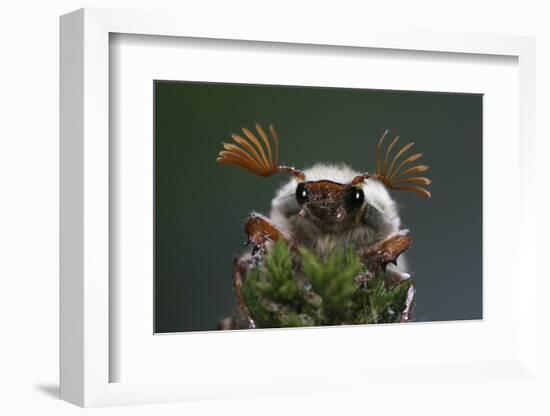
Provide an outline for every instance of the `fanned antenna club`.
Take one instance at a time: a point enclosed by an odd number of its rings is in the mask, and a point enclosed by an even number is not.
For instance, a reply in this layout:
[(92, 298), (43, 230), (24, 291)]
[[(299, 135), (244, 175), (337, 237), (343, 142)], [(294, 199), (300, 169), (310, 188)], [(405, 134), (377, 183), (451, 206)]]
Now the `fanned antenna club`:
[(421, 164), (410, 166), (424, 155), (421, 153), (415, 153), (399, 162), (400, 159), (415, 143), (409, 143), (403, 147), (392, 157), (392, 151), (401, 136), (396, 135), (383, 153), (383, 144), (390, 131), (386, 130), (381, 137), (377, 145), (376, 158), (376, 177), (384, 183), (389, 189), (412, 192), (426, 198), (431, 198), (431, 193), (421, 185), (427, 185), (431, 184), (431, 180), (424, 176), (414, 176), (428, 170), (428, 166)]
[(279, 141), (275, 129), (271, 124), (268, 128), (271, 138), (266, 133), (260, 124), (256, 123), (255, 127), (257, 134), (260, 138), (261, 142), (258, 138), (252, 131), (245, 127), (242, 128), (242, 135), (236, 134), (231, 134), (235, 143), (223, 143), (224, 150), (220, 151), (217, 162), (221, 164), (236, 166), (242, 168), (259, 176), (266, 177), (277, 173), (284, 172), (290, 173), (300, 180), (305, 180), (304, 173), (292, 167), (282, 166), (278, 164), (279, 152)]

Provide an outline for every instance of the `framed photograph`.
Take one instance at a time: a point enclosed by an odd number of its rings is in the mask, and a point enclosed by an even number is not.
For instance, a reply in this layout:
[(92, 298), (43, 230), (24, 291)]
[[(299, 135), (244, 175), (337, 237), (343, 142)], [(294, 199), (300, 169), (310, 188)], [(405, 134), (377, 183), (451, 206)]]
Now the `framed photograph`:
[[(307, 35), (291, 24), (283, 34), (266, 21), (235, 34), (228, 21), (206, 27), (188, 15), (85, 9), (61, 17), (61, 398), (83, 407), (363, 389), (404, 389), (436, 380), (446, 382), (526, 381), (536, 383), (536, 323), (523, 317), (536, 315), (536, 268), (531, 260), (537, 218), (527, 214), (533, 187), (528, 171), (534, 161), (535, 57), (534, 40), (527, 37), (370, 30), (329, 34), (314, 23)], [(507, 226), (513, 217), (520, 225)]]

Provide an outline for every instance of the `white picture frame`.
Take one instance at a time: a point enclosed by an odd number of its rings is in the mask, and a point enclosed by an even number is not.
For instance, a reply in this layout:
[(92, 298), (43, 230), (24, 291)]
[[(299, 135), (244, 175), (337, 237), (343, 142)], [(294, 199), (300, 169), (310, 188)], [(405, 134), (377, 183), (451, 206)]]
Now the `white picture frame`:
[[(112, 167), (109, 150), (109, 99), (110, 89), (109, 66), (109, 36), (114, 33), (178, 37), (273, 42), (295, 44), (419, 51), (460, 54), (504, 55), (517, 58), (519, 70), (519, 173), (508, 173), (519, 187), (517, 213), (520, 220), (516, 261), (522, 264), (522, 286), (517, 288), (516, 345), (506, 356), (494, 361), (484, 359), (458, 363), (444, 361), (437, 365), (418, 362), (416, 368), (407, 370), (419, 381), (433, 380), (435, 374), (449, 381), (459, 380), (479, 383), (486, 378), (537, 382), (536, 345), (537, 321), (523, 318), (536, 315), (536, 286), (537, 274), (532, 246), (536, 240), (536, 218), (528, 207), (534, 203), (534, 185), (528, 172), (535, 162), (535, 43), (534, 38), (502, 35), (386, 31), (376, 28), (327, 33), (323, 26), (312, 23), (306, 35), (301, 27), (289, 24), (282, 33), (279, 25), (264, 21), (250, 24), (238, 32), (232, 23), (220, 18), (205, 26), (203, 21), (186, 15), (97, 9), (83, 9), (61, 17), (61, 372), (61, 398), (81, 406), (99, 406), (188, 400), (198, 398), (234, 397), (272, 394), (329, 391), (394, 379), (400, 372), (399, 367), (384, 366), (378, 369), (369, 367), (369, 375), (348, 366), (323, 370), (332, 376), (321, 380), (316, 372), (292, 372), (287, 367), (254, 380), (236, 380), (235, 374), (204, 372), (203, 376), (196, 375), (177, 381), (113, 382), (110, 367), (117, 358), (110, 346), (110, 314), (111, 306), (109, 230), (112, 225), (110, 215), (110, 174)], [(302, 337), (316, 337), (316, 330), (294, 330)], [(322, 337), (336, 336), (331, 331), (323, 329)], [(234, 343), (242, 343), (246, 340), (241, 335)], [(407, 330), (417, 331), (412, 325)]]

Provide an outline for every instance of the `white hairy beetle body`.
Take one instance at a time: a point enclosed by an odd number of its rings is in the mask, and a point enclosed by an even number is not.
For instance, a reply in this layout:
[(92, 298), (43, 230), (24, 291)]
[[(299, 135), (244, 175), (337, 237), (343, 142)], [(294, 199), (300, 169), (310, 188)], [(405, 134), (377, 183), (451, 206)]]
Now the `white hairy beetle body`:
[[(365, 197), (365, 207), (364, 214), (353, 228), (338, 229), (328, 232), (318, 227), (308, 219), (300, 215), (301, 208), (296, 199), (295, 193), (299, 180), (292, 178), (278, 190), (271, 204), (270, 219), (275, 225), (289, 236), (296, 243), (312, 250), (320, 256), (324, 257), (336, 250), (350, 246), (361, 247), (366, 247), (376, 242), (384, 240), (400, 232), (401, 220), (399, 216), (397, 205), (382, 182), (375, 179), (370, 179), (358, 186), (363, 190)], [(345, 165), (316, 164), (312, 167), (303, 171), (307, 180), (312, 182), (326, 180), (343, 184), (347, 184), (361, 174)], [(398, 268), (388, 264), (388, 270), (397, 272), (406, 270), (405, 258), (401, 256), (398, 261)], [(406, 278), (405, 273), (399, 278)]]

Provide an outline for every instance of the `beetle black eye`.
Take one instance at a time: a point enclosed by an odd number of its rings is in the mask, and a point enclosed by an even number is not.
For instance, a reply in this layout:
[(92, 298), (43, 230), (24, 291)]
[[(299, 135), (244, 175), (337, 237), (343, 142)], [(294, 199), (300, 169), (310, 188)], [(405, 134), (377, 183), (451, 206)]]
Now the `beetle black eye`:
[(346, 208), (350, 211), (354, 211), (358, 209), (363, 205), (365, 198), (363, 190), (358, 188), (351, 188), (347, 193), (345, 198)]
[(297, 202), (301, 205), (307, 202), (309, 195), (308, 191), (306, 188), (304, 183), (299, 183), (296, 189), (296, 196)]

